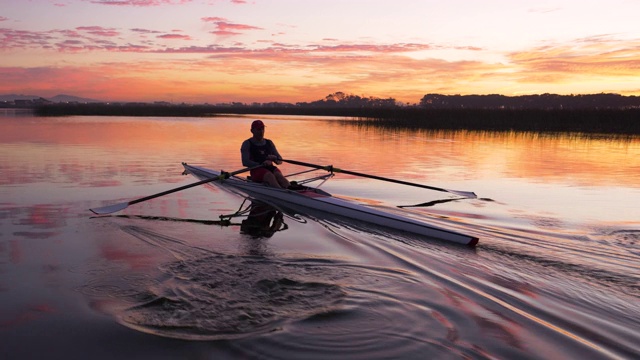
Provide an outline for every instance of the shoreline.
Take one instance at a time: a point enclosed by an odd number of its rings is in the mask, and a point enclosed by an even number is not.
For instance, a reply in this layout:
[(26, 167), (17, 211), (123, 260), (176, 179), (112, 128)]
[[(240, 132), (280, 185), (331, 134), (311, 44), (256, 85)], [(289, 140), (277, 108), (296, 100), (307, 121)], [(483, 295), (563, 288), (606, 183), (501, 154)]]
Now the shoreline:
[(120, 104), (49, 104), (32, 108), (36, 116), (72, 116), (76, 115), (95, 116), (212, 117), (231, 114), (244, 115), (293, 115), (316, 116), (335, 116), (349, 118), (364, 125), (390, 129), (457, 130), (487, 131), (564, 132), (595, 134), (640, 135), (640, 108), (542, 109), (537, 108), (523, 109), (497, 108), (459, 108), (443, 109), (411, 107), (370, 108), (326, 107), (288, 107), (195, 105)]

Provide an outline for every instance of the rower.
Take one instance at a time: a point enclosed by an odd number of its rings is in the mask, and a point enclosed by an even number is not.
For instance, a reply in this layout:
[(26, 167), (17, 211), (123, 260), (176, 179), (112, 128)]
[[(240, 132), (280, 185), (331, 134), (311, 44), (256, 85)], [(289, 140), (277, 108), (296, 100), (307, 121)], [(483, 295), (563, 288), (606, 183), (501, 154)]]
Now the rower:
[(279, 169), (274, 164), (282, 164), (282, 156), (279, 154), (275, 145), (271, 140), (264, 138), (265, 126), (261, 120), (254, 120), (251, 125), (251, 132), (253, 136), (242, 143), (241, 150), (241, 154), (242, 164), (247, 167), (252, 167), (263, 164), (263, 166), (250, 171), (251, 181), (264, 183), (270, 186), (278, 188), (288, 188), (290, 184)]

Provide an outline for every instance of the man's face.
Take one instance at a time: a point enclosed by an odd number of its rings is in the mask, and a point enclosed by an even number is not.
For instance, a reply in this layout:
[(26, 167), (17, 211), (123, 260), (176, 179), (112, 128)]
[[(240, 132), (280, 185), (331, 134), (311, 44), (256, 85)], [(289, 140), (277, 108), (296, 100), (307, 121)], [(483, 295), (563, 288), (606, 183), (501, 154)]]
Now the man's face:
[(253, 134), (255, 138), (260, 139), (264, 136), (265, 128), (263, 127), (261, 128), (253, 128), (251, 131)]

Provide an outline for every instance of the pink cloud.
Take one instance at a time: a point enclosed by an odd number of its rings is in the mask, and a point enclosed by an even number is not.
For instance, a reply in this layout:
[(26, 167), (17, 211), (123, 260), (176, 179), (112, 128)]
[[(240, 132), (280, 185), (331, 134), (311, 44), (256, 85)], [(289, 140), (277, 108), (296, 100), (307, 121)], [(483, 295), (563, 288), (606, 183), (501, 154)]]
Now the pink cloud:
[(230, 36), (235, 36), (242, 35), (242, 33), (231, 31), (225, 31), (218, 30), (214, 31), (209, 32), (217, 36), (227, 37)]
[(104, 36), (108, 37), (115, 36), (119, 36), (120, 34), (119, 32), (114, 29), (110, 28), (105, 28), (98, 26), (86, 26), (84, 27), (77, 27), (76, 30), (81, 31), (83, 31), (93, 35), (100, 36)]
[(47, 32), (36, 32), (4, 28), (0, 28), (0, 49), (36, 47), (43, 47), (47, 48), (49, 42), (56, 39), (56, 37)]
[(212, 22), (227, 21), (227, 19), (219, 17), (206, 17), (201, 19), (204, 21), (207, 22)]
[(70, 30), (32, 31), (17, 30), (5, 28), (0, 28), (0, 50), (20, 48), (23, 49), (43, 49), (63, 51), (106, 51), (139, 52), (157, 51), (158, 49), (151, 48), (156, 45), (143, 40), (145, 34), (154, 34), (159, 32), (148, 30), (137, 29), (131, 31), (141, 35), (139, 44), (131, 43), (121, 44), (111, 41), (104, 40), (107, 38), (115, 38), (120, 35), (120, 31), (113, 29), (96, 26), (86, 26)]
[(218, 29), (222, 31), (236, 30), (240, 31), (253, 30), (261, 30), (263, 29), (258, 27), (247, 25), (231, 23), (227, 22), (220, 21), (215, 23)]
[(258, 30), (263, 30), (262, 28), (254, 26), (249, 25), (230, 23), (227, 19), (219, 17), (206, 17), (201, 19), (205, 22), (212, 22), (215, 26), (215, 30), (211, 31), (212, 34), (219, 36), (232, 36), (241, 35), (243, 31)]
[(0, 21), (8, 21), (8, 18), (1, 16), (0, 17)]
[(193, 40), (192, 39), (191, 37), (187, 35), (173, 34), (165, 34), (163, 35), (158, 35), (157, 38), (166, 39), (189, 40)]

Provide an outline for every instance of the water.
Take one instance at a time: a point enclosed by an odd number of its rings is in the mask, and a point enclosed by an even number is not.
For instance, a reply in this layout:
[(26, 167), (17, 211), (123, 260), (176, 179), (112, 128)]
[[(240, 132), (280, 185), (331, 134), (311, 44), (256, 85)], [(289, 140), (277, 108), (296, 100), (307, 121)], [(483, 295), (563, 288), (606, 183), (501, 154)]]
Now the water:
[[(316, 359), (531, 358), (633, 358), (639, 356), (640, 196), (640, 139), (616, 139), (528, 134), (393, 132), (342, 124), (334, 118), (266, 117), (267, 137), (273, 139), (284, 157), (449, 189), (475, 191), (480, 198), (459, 200), (449, 194), (338, 174), (321, 187), (326, 191), (385, 210), (397, 212), (481, 238), (479, 245), (472, 249), (339, 219), (261, 209), (258, 214), (268, 219), (267, 229), (250, 228), (247, 216), (230, 218), (231, 224), (221, 222), (219, 216), (237, 211), (244, 199), (216, 188), (197, 187), (138, 204), (111, 216), (95, 217), (87, 209), (129, 200), (195, 182), (191, 176), (182, 176), (181, 161), (232, 171), (239, 169), (239, 144), (249, 136), (250, 117), (229, 117), (212, 119), (100, 117), (41, 118), (5, 112), (0, 115), (0, 353), (7, 358), (217, 358)], [(282, 165), (285, 174), (301, 170), (291, 165)]]

